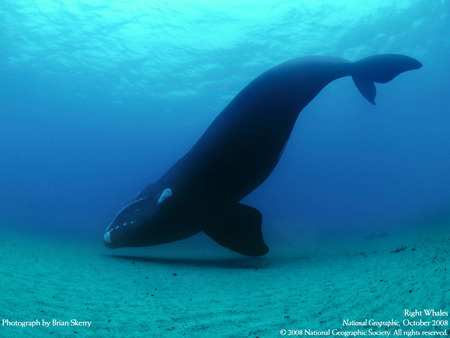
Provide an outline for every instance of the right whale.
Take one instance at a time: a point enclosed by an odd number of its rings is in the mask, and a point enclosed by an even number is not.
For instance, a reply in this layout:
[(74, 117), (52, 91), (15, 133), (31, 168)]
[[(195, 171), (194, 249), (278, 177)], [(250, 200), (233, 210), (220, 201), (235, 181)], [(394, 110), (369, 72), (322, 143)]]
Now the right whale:
[(320, 56), (293, 59), (267, 70), (248, 85), (224, 108), (189, 152), (178, 161), (159, 179), (142, 190), (133, 202), (122, 209), (105, 231), (103, 240), (105, 245), (110, 248), (129, 246), (149, 246), (183, 239), (203, 231), (221, 245), (248, 256), (258, 256), (268, 253), (268, 248), (263, 240), (261, 229), (262, 217), (258, 210), (238, 202), (262, 183), (272, 172), (279, 160), (299, 113), (328, 83), (345, 76), (351, 76), (362, 95), (371, 103), (375, 104), (376, 89), (374, 83), (386, 83), (403, 72), (419, 68), (423, 65), (413, 58), (393, 53), (373, 56), (354, 62), (338, 58)]

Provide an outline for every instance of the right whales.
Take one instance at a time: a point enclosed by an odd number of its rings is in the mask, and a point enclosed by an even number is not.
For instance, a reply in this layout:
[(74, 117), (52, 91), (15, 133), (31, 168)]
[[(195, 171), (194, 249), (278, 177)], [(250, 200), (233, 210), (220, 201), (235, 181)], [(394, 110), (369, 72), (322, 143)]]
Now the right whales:
[(401, 55), (386, 54), (373, 56), (354, 62), (339, 58), (319, 56), (293, 59), (267, 70), (245, 87), (223, 110), (210, 125), (194, 146), (161, 177), (143, 189), (134, 200), (120, 211), (104, 232), (104, 244), (110, 248), (130, 246), (150, 246), (179, 240), (203, 231), (218, 243), (239, 253), (250, 256), (265, 255), (268, 251), (261, 232), (262, 217), (260, 212), (254, 208), (240, 203), (242, 199), (261, 184), (270, 174), (277, 164), (299, 114), (302, 110), (328, 83), (345, 76), (351, 76), (362, 95), (370, 102), (375, 104), (376, 89), (374, 83), (386, 83), (403, 72), (420, 68), (422, 64), (413, 58)]

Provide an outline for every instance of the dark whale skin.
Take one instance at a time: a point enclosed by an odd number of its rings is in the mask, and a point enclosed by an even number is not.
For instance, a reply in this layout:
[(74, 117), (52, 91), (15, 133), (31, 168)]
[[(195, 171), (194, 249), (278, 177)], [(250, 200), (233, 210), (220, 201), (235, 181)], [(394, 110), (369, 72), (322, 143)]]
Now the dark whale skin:
[(267, 253), (268, 249), (263, 240), (261, 230), (262, 217), (259, 211), (251, 207), (239, 204), (239, 201), (260, 185), (276, 167), (300, 112), (328, 83), (345, 76), (352, 76), (356, 86), (368, 101), (375, 104), (376, 91), (374, 82), (384, 83), (391, 80), (402, 72), (420, 68), (421, 62), (407, 56), (392, 54), (385, 54), (370, 57), (354, 62), (332, 57), (319, 56), (293, 59), (267, 70), (246, 86), (220, 113), (188, 153), (175, 163), (159, 180), (143, 189), (132, 203), (120, 211), (105, 232), (104, 243), (107, 247), (114, 248), (126, 246), (147, 246), (179, 240), (203, 231), (220, 244), (242, 254), (256, 256)]

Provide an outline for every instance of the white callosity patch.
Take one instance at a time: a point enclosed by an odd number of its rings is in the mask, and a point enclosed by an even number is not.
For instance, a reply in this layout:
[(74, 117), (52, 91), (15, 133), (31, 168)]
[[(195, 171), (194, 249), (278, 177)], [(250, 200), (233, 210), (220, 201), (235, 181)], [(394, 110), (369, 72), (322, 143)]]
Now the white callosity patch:
[[(122, 208), (117, 214), (114, 219), (105, 230), (105, 231), (114, 230), (113, 225), (114, 225), (117, 218), (124, 210), (128, 208), (132, 205), (141, 201), (145, 199), (146, 198), (141, 198), (137, 200), (136, 200)], [(136, 212), (140, 211), (140, 209), (137, 209), (133, 212), (137, 213)], [(125, 225), (124, 223), (123, 225)], [(116, 228), (117, 230), (117, 227)]]
[(104, 236), (104, 242), (108, 243), (112, 243), (111, 239), (110, 234), (111, 231), (109, 231), (105, 233)]
[(172, 196), (172, 190), (170, 188), (166, 188), (161, 194), (161, 195), (158, 200), (158, 205), (159, 205), (165, 201), (167, 199)]

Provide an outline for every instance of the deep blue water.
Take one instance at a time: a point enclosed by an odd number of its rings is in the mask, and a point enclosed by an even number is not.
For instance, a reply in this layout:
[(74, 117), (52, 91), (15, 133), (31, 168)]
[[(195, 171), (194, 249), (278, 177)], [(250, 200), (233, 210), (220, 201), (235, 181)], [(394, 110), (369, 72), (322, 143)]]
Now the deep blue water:
[(101, 237), (103, 230), (122, 206), (130, 202), (143, 187), (160, 176), (191, 147), (221, 110), (246, 84), (266, 69), (291, 58), (312, 55), (326, 55), (355, 60), (382, 52), (405, 54), (420, 60), (425, 67), (401, 75), (390, 83), (378, 85), (377, 106), (372, 106), (360, 95), (350, 78), (337, 80), (324, 89), (302, 112), (279, 164), (268, 180), (243, 201), (261, 210), (264, 218), (263, 228), (266, 233), (302, 232), (305, 228), (336, 233), (363, 228), (370, 232), (394, 226), (407, 226), (428, 217), (446, 217), (450, 215), (450, 71), (449, 6), (447, 1), (280, 1), (272, 3), (229, 1), (225, 2), (95, 1), (20, 1), (5, 0), (0, 3), (0, 221), (11, 226), (57, 231), (79, 232)]

